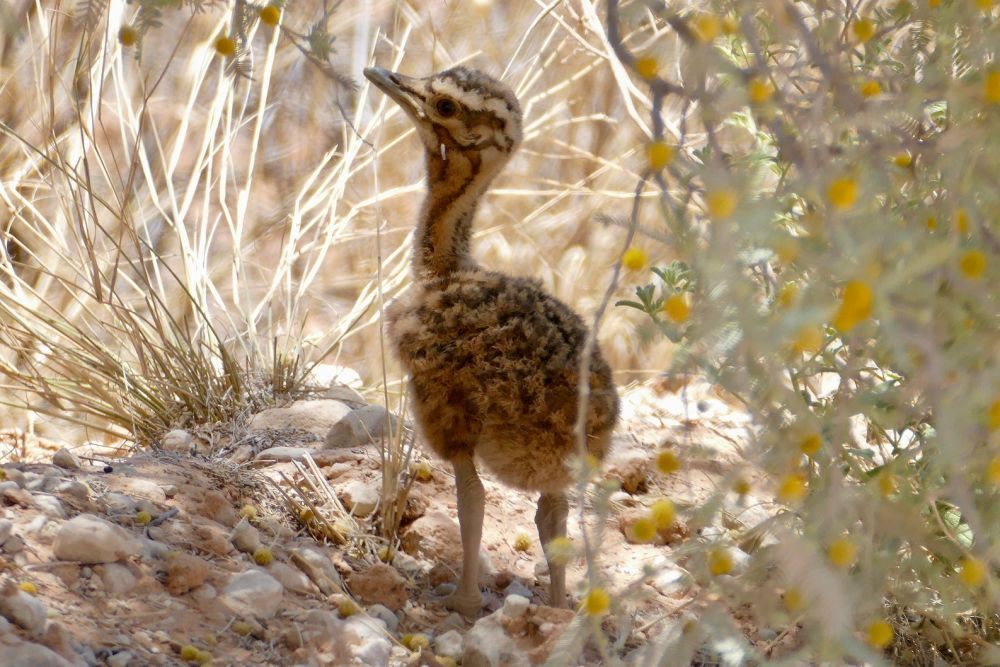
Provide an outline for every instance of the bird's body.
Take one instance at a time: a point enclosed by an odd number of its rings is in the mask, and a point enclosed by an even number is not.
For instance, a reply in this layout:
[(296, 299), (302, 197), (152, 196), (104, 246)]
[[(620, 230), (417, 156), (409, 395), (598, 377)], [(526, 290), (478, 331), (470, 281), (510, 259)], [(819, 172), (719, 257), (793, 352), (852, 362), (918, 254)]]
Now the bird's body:
[[(463, 548), (463, 577), (448, 605), (470, 615), (481, 606), (477, 570), (485, 497), (474, 465), (477, 459), (507, 485), (540, 493), (536, 522), (543, 545), (565, 533), (567, 506), (565, 490), (573, 480), (568, 464), (576, 450), (575, 426), (577, 413), (580, 357), (588, 333), (579, 316), (534, 281), (485, 270), (471, 260), (469, 245), (472, 219), (479, 198), (521, 140), (521, 117), (517, 99), (506, 86), (479, 72), (459, 67), (418, 80), (371, 67), (364, 74), (405, 109), (425, 146), (428, 191), (414, 239), (414, 283), (408, 293), (392, 303), (387, 312), (388, 333), (397, 354), (410, 376), (410, 398), (421, 434), (438, 455), (452, 463), (455, 470)], [(609, 368), (595, 345), (590, 367), (590, 394), (586, 423), (588, 452), (603, 459), (618, 415), (618, 398)], [(564, 566), (550, 562), (552, 605), (564, 606)]]

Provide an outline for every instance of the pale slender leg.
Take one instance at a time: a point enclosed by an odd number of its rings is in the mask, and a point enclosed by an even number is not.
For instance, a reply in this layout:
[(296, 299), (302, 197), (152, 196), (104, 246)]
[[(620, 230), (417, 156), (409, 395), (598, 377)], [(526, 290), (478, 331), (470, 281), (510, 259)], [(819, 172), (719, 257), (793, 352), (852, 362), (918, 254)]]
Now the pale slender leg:
[(479, 556), (485, 505), (485, 493), (471, 457), (466, 454), (452, 461), (456, 480), (457, 504), (463, 555), (463, 568), (461, 577), (456, 591), (445, 600), (445, 606), (468, 616), (474, 616), (482, 607), (482, 598), (478, 582)]
[[(566, 537), (566, 523), (568, 512), (568, 502), (564, 493), (542, 493), (538, 499), (535, 520), (543, 550), (550, 541), (558, 537)], [(550, 577), (550, 590), (549, 602), (552, 607), (562, 608), (566, 606), (565, 571), (565, 565), (553, 563), (547, 559)]]

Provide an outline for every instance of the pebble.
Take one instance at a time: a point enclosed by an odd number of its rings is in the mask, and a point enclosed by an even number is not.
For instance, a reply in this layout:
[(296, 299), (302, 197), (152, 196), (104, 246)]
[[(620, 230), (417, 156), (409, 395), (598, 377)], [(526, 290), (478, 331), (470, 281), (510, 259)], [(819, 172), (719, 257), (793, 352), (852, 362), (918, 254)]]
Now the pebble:
[(266, 460), (278, 462), (285, 462), (295, 460), (301, 460), (311, 453), (309, 449), (298, 447), (278, 446), (263, 450), (254, 457), (255, 460)]
[(384, 622), (389, 633), (395, 633), (399, 624), (399, 618), (394, 612), (383, 605), (379, 604), (374, 604), (369, 607), (367, 611), (368, 615)]
[(52, 464), (64, 469), (77, 470), (81, 467), (80, 461), (75, 454), (65, 447), (57, 451), (52, 458)]
[(274, 562), (268, 569), (269, 573), (280, 582), (284, 589), (294, 593), (305, 594), (315, 592), (315, 588), (306, 575), (299, 570), (291, 567), (285, 563), (281, 562)]
[(106, 592), (113, 597), (119, 597), (125, 595), (135, 587), (138, 580), (128, 566), (117, 563), (110, 563), (101, 566), (100, 575)]
[(47, 609), (41, 600), (20, 590), (12, 581), (8, 580), (0, 590), (0, 614), (23, 629), (32, 637), (40, 637), (44, 632), (47, 620)]
[(161, 440), (160, 446), (164, 450), (177, 453), (190, 453), (194, 446), (194, 439), (188, 431), (181, 429), (175, 429), (166, 433)]
[(87, 501), (90, 496), (90, 490), (87, 485), (81, 482), (73, 480), (61, 481), (55, 488), (53, 492), (63, 495), (69, 496), (80, 501)]
[(408, 598), (405, 586), (405, 581), (396, 569), (384, 563), (376, 563), (363, 572), (356, 573), (351, 576), (348, 583), (352, 592), (366, 605), (375, 604), (381, 604), (393, 610), (402, 609)]
[(53, 546), (53, 553), (57, 559), (92, 564), (114, 562), (138, 553), (138, 544), (125, 530), (92, 514), (81, 514), (62, 525), (56, 534)]
[(53, 518), (64, 518), (66, 513), (60, 500), (53, 496), (41, 494), (36, 494), (33, 498), (34, 504), (46, 515)]
[(436, 655), (451, 658), (458, 661), (462, 656), (462, 652), (463, 636), (456, 630), (450, 630), (434, 638), (434, 650)]
[(284, 590), (280, 582), (261, 568), (254, 568), (235, 575), (230, 578), (222, 593), (221, 598), (234, 613), (245, 616), (250, 616), (260, 619), (271, 618), (276, 614), (281, 604)]
[(344, 585), (340, 574), (326, 553), (318, 549), (311, 547), (304, 547), (293, 551), (299, 556), (309, 565), (318, 570), (328, 579), (335, 584), (338, 588), (343, 589)]
[(434, 587), (432, 592), (434, 596), (445, 597), (454, 592), (456, 588), (456, 584), (452, 582), (443, 582)]
[(242, 518), (237, 524), (230, 535), (230, 539), (236, 548), (245, 553), (253, 553), (260, 545), (260, 538), (259, 531), (253, 526), (249, 522), (246, 518)]
[(518, 596), (530, 600), (533, 595), (532, 591), (519, 581), (513, 580), (504, 590), (505, 597)]
[(380, 623), (362, 614), (353, 615), (345, 619), (340, 619), (334, 612), (314, 610), (305, 614), (302, 625), (306, 641), (317, 649), (334, 652), (335, 659), (328, 664), (349, 665), (364, 665), (368, 667), (387, 667), (392, 646)]
[(0, 655), (0, 667), (74, 667), (74, 665), (55, 652), (39, 644), (21, 641), (16, 641), (12, 644), (5, 644)]
[(204, 584), (191, 591), (191, 596), (197, 603), (204, 603), (213, 600), (218, 596), (218, 592), (216, 588), (210, 584)]
[(513, 619), (518, 619), (525, 615), (529, 607), (530, 603), (529, 598), (516, 594), (510, 594), (505, 598), (502, 609), (503, 614), (506, 618)]
[(350, 448), (364, 446), (380, 440), (386, 437), (386, 419), (390, 422), (394, 434), (398, 427), (398, 419), (389, 413), (384, 407), (377, 405), (367, 405), (362, 407), (354, 409), (330, 428), (325, 437), (325, 447), (331, 449)]
[(129, 663), (133, 660), (134, 654), (129, 651), (118, 651), (118, 652), (110, 656), (106, 660), (108, 667), (128, 667)]
[(11, 521), (6, 519), (0, 519), (0, 545), (2, 545), (11, 534), (12, 532), (13, 525)]
[(25, 546), (25, 542), (21, 536), (14, 534), (7, 538), (4, 542), (2, 546), (3, 551), (8, 554), (14, 555), (22, 551)]
[(126, 494), (117, 492), (112, 492), (102, 496), (109, 514), (118, 515), (133, 515), (136, 511), (136, 507), (135, 500), (130, 496)]
[(207, 561), (193, 554), (181, 552), (175, 552), (167, 555), (165, 569), (166, 579), (165, 583), (168, 592), (174, 595), (182, 595), (200, 586), (207, 580), (210, 573), (210, 566)]
[(380, 499), (379, 492), (372, 486), (359, 480), (354, 480), (342, 487), (340, 493), (344, 506), (357, 517), (362, 518), (370, 516), (376, 508)]
[(14, 483), (20, 487), (23, 487), (25, 483), (25, 476), (22, 471), (12, 467), (3, 467), (3, 475), (0, 475), (0, 479), (6, 479), (6, 480)]

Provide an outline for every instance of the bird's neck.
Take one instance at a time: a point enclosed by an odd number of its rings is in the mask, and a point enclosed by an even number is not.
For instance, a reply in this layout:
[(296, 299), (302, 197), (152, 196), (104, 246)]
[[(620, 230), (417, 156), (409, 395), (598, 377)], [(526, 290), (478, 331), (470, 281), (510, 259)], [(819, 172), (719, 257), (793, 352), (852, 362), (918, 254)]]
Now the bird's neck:
[(448, 275), (458, 271), (476, 268), (470, 253), (470, 244), (472, 220), (479, 200), (497, 171), (497, 167), (490, 169), (484, 165), (478, 152), (464, 153), (445, 144), (444, 151), (427, 151), (427, 195), (423, 204), (414, 242), (413, 263), (417, 279), (431, 279)]

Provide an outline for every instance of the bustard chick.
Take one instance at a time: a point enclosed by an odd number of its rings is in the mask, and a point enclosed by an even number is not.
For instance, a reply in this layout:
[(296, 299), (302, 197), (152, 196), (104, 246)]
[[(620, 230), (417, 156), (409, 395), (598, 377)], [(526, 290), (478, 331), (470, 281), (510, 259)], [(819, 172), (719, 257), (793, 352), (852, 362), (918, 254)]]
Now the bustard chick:
[[(506, 485), (540, 493), (535, 520), (542, 546), (565, 534), (568, 505), (565, 492), (573, 477), (566, 464), (576, 451), (574, 428), (576, 421), (579, 359), (587, 333), (581, 318), (532, 280), (508, 276), (479, 267), (470, 256), (470, 230), (476, 206), (490, 182), (507, 162), (522, 138), (522, 119), (518, 100), (508, 87), (482, 72), (456, 67), (425, 78), (412, 78), (378, 68), (365, 69), (365, 76), (403, 108), (415, 125), (425, 151), (428, 193), (421, 209), (413, 250), (414, 283), (408, 293), (391, 304), (386, 313), (389, 337), (410, 378), (410, 398), (420, 431), (431, 447), (454, 467), (464, 568), (458, 587), (445, 605), (470, 616), (483, 604), (478, 582), (478, 561), (486, 496), (474, 464), (477, 458)], [(590, 454), (603, 459), (619, 412), (618, 398), (609, 367), (595, 346), (591, 364), (587, 443)], [(566, 606), (564, 565), (549, 562), (551, 605)]]

